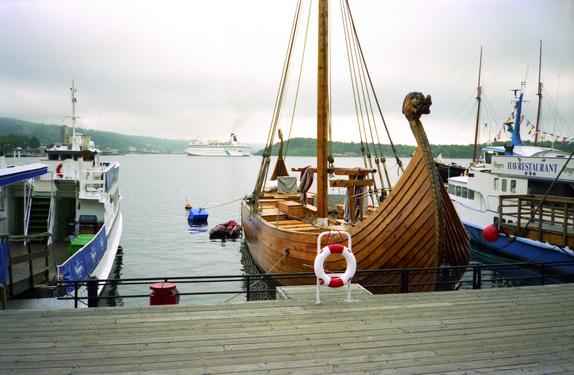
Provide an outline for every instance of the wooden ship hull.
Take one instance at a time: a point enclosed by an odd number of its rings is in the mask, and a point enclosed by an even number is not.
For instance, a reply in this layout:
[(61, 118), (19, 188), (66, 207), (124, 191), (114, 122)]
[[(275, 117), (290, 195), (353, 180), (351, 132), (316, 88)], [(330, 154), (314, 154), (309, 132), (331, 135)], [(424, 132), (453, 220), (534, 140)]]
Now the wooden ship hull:
[[(455, 266), (468, 264), (468, 236), (459, 219), (444, 187), (438, 180), (437, 172), (433, 170), (423, 150), (419, 148), (405, 170), (404, 174), (389, 194), (376, 209), (371, 208), (361, 222), (354, 225), (335, 225), (328, 228), (317, 228), (297, 215), (290, 215), (279, 208), (281, 200), (297, 201), (299, 196), (283, 197), (279, 194), (269, 194), (261, 198), (259, 212), (254, 212), (248, 201), (244, 201), (242, 207), (242, 223), (248, 248), (254, 260), (263, 272), (278, 273), (307, 272), (313, 271), (313, 265), (317, 252), (317, 239), (319, 232), (327, 230), (346, 230), (352, 235), (352, 249), (357, 261), (357, 270), (439, 267), (444, 264)], [(384, 275), (374, 273), (362, 276), (357, 275), (352, 281), (368, 285), (376, 292), (398, 292), (401, 277), (397, 274)], [(437, 289), (438, 273), (417, 274), (413, 272), (410, 278), (410, 291), (428, 291)], [(325, 263), (325, 269), (331, 272), (343, 272), (346, 266), (344, 258), (333, 255)], [(285, 279), (280, 281), (284, 285), (313, 284), (309, 279)], [(330, 243), (346, 243), (346, 237), (337, 235), (330, 238), (323, 245)], [(309, 206), (301, 204), (303, 211), (309, 210)], [(462, 275), (453, 273), (452, 278), (457, 279)], [(387, 285), (378, 287), (374, 285)]]

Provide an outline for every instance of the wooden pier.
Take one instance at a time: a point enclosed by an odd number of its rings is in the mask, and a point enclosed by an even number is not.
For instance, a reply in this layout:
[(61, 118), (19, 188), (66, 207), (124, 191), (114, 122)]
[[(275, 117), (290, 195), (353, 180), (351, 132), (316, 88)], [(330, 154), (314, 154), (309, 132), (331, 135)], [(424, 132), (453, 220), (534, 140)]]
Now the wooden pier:
[(287, 374), (356, 373), (412, 374), (421, 373), (477, 374), (488, 373), (506, 374), (527, 371), (538, 373), (574, 373), (574, 284), (466, 291), (381, 295), (358, 294), (352, 303), (342, 302), (340, 295), (324, 293), (322, 305), (315, 305), (312, 288), (306, 301), (298, 289), (298, 299), (230, 304), (120, 308), (103, 308), (51, 311), (0, 311), (0, 374), (103, 374), (132, 373), (176, 374), (275, 373)]

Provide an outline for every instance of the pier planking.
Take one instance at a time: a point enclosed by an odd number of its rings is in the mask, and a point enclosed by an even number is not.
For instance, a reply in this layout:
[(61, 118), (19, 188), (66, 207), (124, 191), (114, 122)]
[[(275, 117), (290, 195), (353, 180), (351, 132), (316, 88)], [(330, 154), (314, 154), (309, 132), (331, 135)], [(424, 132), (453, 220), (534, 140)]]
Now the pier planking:
[(0, 311), (0, 374), (125, 373), (193, 374), (198, 373), (258, 373), (299, 374), (384, 372), (393, 374), (430, 373), (511, 373), (523, 371), (542, 373), (574, 373), (574, 323), (571, 318), (574, 312), (574, 284), (558, 285), (501, 289), (385, 295), (358, 294), (355, 302), (345, 303), (338, 295), (324, 293), (321, 305), (315, 305), (312, 293), (305, 299), (209, 305), (106, 308), (50, 311)]

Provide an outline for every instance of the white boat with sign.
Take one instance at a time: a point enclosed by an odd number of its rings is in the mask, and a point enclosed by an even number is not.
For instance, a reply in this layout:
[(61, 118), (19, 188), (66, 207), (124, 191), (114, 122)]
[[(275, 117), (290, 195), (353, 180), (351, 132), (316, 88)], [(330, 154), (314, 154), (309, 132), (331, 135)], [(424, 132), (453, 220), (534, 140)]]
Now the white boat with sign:
[(235, 134), (231, 133), (229, 142), (223, 142), (211, 140), (206, 142), (199, 140), (191, 140), (189, 143), (185, 153), (190, 156), (221, 156), (226, 157), (249, 156), (251, 155), (251, 147), (245, 144), (239, 143)]
[[(537, 262), (551, 262), (574, 261), (574, 254), (571, 243), (574, 238), (574, 161), (571, 154), (559, 150), (536, 146), (524, 145), (520, 135), (520, 126), (522, 121), (523, 87), (519, 90), (515, 90), (515, 102), (513, 116), (505, 125), (512, 135), (512, 145), (484, 147), (480, 162), (472, 166), (466, 175), (448, 178), (448, 192), (463, 223), (471, 235), (471, 239), (511, 257)], [(509, 236), (494, 236), (488, 240), (485, 230), (495, 230), (489, 227), (499, 228)], [(574, 273), (574, 265), (559, 267), (564, 273)]]
[[(74, 293), (73, 282), (86, 280), (89, 276), (107, 280), (112, 269), (122, 233), (122, 218), (118, 178), (119, 174), (119, 162), (100, 161), (100, 152), (88, 138), (76, 131), (76, 90), (72, 85), (72, 129), (64, 128), (64, 143), (50, 146), (45, 150), (49, 159), (42, 162), (48, 168), (43, 174), (22, 180), (4, 189), (4, 195), (7, 221), (1, 228), (8, 235), (11, 257), (23, 260), (29, 270), (23, 277), (19, 277), (16, 265), (12, 264), (10, 271), (11, 276), (7, 286), (9, 297), (16, 298), (26, 296), (34, 299), (20, 299), (17, 308), (34, 307), (53, 307), (67, 305), (61, 301), (57, 304), (48, 302), (38, 303), (45, 297), (54, 297), (57, 291), (61, 293)], [(32, 253), (27, 247), (47, 246), (33, 259), (18, 258), (18, 251)], [(63, 281), (67, 283), (65, 288), (56, 290), (56, 281)], [(98, 288), (98, 294), (103, 290), (102, 284)], [(36, 245), (34, 238), (43, 243)], [(85, 295), (85, 287), (79, 293)]]

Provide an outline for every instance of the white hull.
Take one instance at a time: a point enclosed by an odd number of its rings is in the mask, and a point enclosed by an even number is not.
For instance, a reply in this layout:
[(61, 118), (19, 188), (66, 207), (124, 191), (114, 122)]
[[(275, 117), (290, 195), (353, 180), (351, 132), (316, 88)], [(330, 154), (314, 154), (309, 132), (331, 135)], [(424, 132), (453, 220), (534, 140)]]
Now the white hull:
[[(119, 210), (113, 223), (111, 233), (107, 234), (108, 240), (106, 250), (102, 258), (92, 273), (91, 276), (98, 278), (99, 280), (108, 279), (111, 272), (120, 242), (121, 236), (123, 229), (123, 217), (121, 212)], [(104, 285), (100, 285), (98, 288), (98, 296), (103, 289)]]
[(251, 152), (251, 147), (247, 145), (239, 143), (235, 134), (232, 133), (228, 142), (213, 141), (207, 141), (207, 142), (195, 139), (190, 141), (187, 148), (184, 152), (190, 156), (210, 156), (229, 157), (250, 156)]

